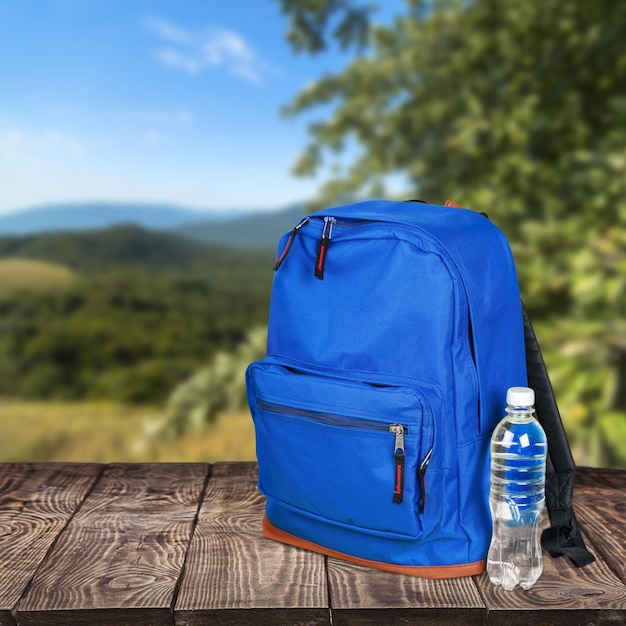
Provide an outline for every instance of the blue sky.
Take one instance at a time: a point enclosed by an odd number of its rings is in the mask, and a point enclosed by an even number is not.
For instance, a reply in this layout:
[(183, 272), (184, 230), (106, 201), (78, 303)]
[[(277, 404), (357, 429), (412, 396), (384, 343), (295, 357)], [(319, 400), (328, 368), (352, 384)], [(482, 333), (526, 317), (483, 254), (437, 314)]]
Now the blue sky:
[(0, 0), (0, 214), (40, 204), (99, 200), (173, 203), (196, 208), (277, 208), (313, 195), (320, 181), (294, 178), (289, 170), (306, 141), (306, 118), (283, 119), (279, 108), (290, 101), (296, 93), (325, 72), (339, 69), (349, 59), (336, 51), (313, 58), (292, 53), (285, 40), (286, 22), (277, 3), (270, 0)]

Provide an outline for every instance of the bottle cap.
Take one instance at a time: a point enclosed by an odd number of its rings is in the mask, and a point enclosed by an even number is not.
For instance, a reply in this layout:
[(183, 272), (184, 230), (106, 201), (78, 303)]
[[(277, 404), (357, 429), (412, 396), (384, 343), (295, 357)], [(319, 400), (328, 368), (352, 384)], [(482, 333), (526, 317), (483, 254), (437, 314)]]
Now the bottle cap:
[(506, 397), (507, 404), (511, 406), (534, 406), (535, 400), (535, 394), (533, 389), (525, 387), (512, 387), (508, 389)]

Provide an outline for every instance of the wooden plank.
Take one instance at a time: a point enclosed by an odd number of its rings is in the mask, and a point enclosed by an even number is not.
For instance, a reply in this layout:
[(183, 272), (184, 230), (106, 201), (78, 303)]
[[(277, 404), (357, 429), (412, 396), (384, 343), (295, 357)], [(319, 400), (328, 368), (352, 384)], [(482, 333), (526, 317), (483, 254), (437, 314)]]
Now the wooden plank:
[(582, 467), (576, 469), (576, 487), (591, 487), (595, 488), (602, 487), (612, 488), (617, 490), (626, 491), (626, 470), (622, 469), (600, 468)]
[(594, 626), (601, 624), (626, 624), (626, 608), (624, 590), (602, 560), (579, 571), (563, 559), (554, 560), (547, 557), (544, 561), (544, 573), (534, 587), (527, 591), (522, 591), (519, 587), (509, 593), (492, 585), (485, 574), (478, 582), (489, 608), (488, 625), (517, 626), (525, 626), (536, 623), (549, 624), (561, 624), (569, 626), (587, 624)]
[(103, 467), (95, 464), (9, 463), (0, 466), (0, 626), (11, 626), (15, 623), (11, 613), (15, 608), (20, 598), (51, 546), (81, 503), (96, 480)]
[[(626, 589), (604, 560), (598, 556), (596, 562), (583, 568), (577, 568), (565, 557), (553, 559), (544, 551), (542, 576), (530, 590), (525, 591), (518, 587), (509, 592), (491, 584), (486, 573), (475, 579), (489, 611), (488, 625), (525, 626), (536, 623), (576, 625), (585, 624), (593, 625), (626, 623)], [(548, 525), (547, 515), (544, 510), (541, 530)], [(586, 544), (590, 544), (589, 536), (585, 536)], [(593, 532), (602, 532), (600, 528)]]
[(330, 558), (328, 562), (329, 589), (334, 626), (396, 625), (411, 623), (434, 624), (483, 624), (486, 619), (486, 610), (472, 578), (461, 578), (442, 580), (430, 580), (380, 571)]
[(626, 584), (626, 522), (626, 488), (619, 489), (602, 487), (577, 487), (574, 496), (576, 516), (582, 529), (590, 536), (588, 547), (596, 556), (601, 556), (615, 574)]
[(323, 556), (264, 539), (261, 530), (264, 500), (256, 488), (257, 468), (255, 463), (222, 464), (214, 465), (189, 552), (187, 565), (175, 611), (176, 626), (194, 626), (207, 623), (226, 624), (270, 624), (274, 626), (305, 624), (329, 624), (329, 614)]
[(169, 625), (173, 623), (172, 606), (209, 467), (205, 464), (153, 464), (137, 465), (116, 464), (107, 467), (100, 480), (64, 532), (36, 576), (24, 599), (19, 604), (17, 614), (20, 625), (59, 624), (102, 624), (120, 626), (124, 624)]
[[(198, 508), (209, 465), (109, 465), (99, 479), (104, 466), (67, 464), (0, 464), (0, 626), (22, 624), (159, 625), (240, 624), (328, 624), (332, 614), (333, 625), (396, 624), (557, 624), (626, 624), (625, 552), (626, 536), (626, 471), (583, 468), (578, 471), (575, 500), (578, 518), (598, 562), (576, 570), (567, 559), (544, 558), (544, 575), (530, 591), (505, 592), (491, 585), (486, 576), (444, 581), (431, 581), (381, 572), (328, 558), (326, 578), (323, 557), (261, 538), (261, 520), (264, 502), (256, 489), (256, 464), (215, 465), (199, 515)], [(190, 547), (190, 538), (197, 514), (199, 522)]]
[[(586, 543), (597, 556), (596, 562), (580, 569), (574, 567), (567, 558), (553, 559), (544, 551), (544, 570), (542, 576), (533, 588), (525, 592), (518, 588), (509, 593), (490, 584), (485, 574), (478, 581), (481, 592), (490, 611), (488, 624), (527, 625), (540, 619), (542, 623), (563, 624), (570, 626), (581, 624), (609, 624), (626, 623), (626, 587), (616, 574), (619, 568), (618, 555), (623, 557), (624, 533), (623, 528), (626, 510), (619, 507), (626, 485), (626, 472), (615, 470), (580, 468), (577, 472), (574, 501), (578, 518), (584, 533)], [(544, 511), (542, 529), (548, 525), (547, 516)], [(604, 545), (605, 549), (598, 554), (597, 545)], [(604, 560), (603, 556), (612, 557), (613, 563)]]

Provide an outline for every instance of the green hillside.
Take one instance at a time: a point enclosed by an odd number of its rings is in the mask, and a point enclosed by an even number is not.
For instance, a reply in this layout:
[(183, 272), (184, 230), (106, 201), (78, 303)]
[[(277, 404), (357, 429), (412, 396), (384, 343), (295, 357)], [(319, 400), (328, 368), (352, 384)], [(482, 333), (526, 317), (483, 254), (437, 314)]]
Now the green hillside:
[[(73, 400), (100, 399), (141, 403), (161, 402), (180, 381), (209, 362), (216, 351), (233, 349), (253, 326), (266, 323), (272, 276), (273, 254), (203, 245), (176, 235), (152, 232), (133, 227), (121, 227), (86, 233), (62, 233), (0, 238), (0, 282), (4, 282), (2, 271), (10, 277), (0, 292), (0, 397)], [(20, 288), (27, 284), (43, 287), (26, 289)]]

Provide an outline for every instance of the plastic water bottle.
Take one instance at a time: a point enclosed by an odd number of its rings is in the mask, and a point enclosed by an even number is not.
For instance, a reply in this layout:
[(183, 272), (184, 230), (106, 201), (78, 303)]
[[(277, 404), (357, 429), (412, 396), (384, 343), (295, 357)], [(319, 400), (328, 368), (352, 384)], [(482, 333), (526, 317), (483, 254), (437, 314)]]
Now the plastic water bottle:
[(493, 524), (492, 537), (487, 560), (487, 571), (492, 584), (500, 585), (506, 590), (511, 590), (518, 584), (525, 590), (533, 586), (542, 573), (543, 566), (538, 527), (545, 499), (545, 472), (547, 445), (545, 433), (534, 416), (535, 393), (532, 389), (524, 387), (508, 388), (506, 415), (494, 430), (491, 440), (491, 476), (489, 500)]

